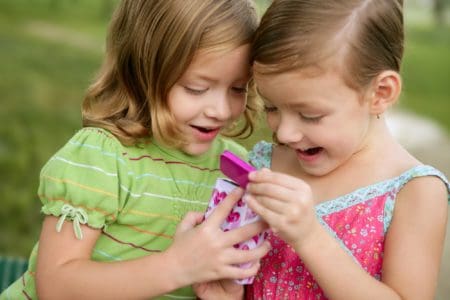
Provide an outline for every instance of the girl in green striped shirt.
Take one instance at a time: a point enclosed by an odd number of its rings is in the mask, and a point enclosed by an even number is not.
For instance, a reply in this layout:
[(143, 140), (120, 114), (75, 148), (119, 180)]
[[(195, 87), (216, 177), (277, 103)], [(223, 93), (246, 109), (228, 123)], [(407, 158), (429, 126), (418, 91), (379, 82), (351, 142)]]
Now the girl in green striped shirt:
[[(223, 150), (228, 149), (245, 158), (246, 150), (223, 135), (250, 134), (253, 129), (253, 113), (257, 111), (256, 99), (247, 96), (250, 85), (249, 45), (257, 25), (255, 10), (249, 0), (125, 0), (120, 2), (110, 25), (104, 63), (95, 82), (90, 87), (83, 104), (83, 127), (42, 168), (38, 192), (45, 217), (39, 242), (33, 249), (27, 272), (1, 295), (0, 299), (137, 299), (196, 299), (191, 285), (223, 278), (236, 279), (252, 276), (257, 272), (257, 263), (249, 269), (239, 269), (236, 264), (258, 260), (268, 251), (268, 244), (251, 251), (234, 250), (233, 245), (248, 238), (265, 229), (261, 222), (228, 232), (222, 232), (219, 226), (241, 194), (237, 191), (206, 221), (200, 224), (216, 179), (221, 176), (218, 166), (218, 157)], [(243, 290), (227, 280), (207, 287), (232, 290), (239, 297)], [(241, 127), (232, 125), (242, 116)]]

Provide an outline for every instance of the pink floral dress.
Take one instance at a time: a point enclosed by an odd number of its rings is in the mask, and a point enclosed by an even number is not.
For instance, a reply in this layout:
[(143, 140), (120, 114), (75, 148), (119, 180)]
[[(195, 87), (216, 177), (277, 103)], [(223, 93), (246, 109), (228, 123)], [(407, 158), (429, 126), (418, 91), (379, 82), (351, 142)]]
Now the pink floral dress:
[[(446, 184), (450, 194), (450, 187), (446, 178), (442, 173), (430, 166), (419, 165), (405, 172), (397, 177), (358, 189), (351, 193), (319, 204), (315, 207), (317, 217), (322, 225), (334, 236), (353, 259), (373, 277), (380, 279), (383, 259), (384, 239), (392, 219), (396, 196), (399, 191), (407, 182), (416, 177), (427, 176), (436, 176), (442, 179)], [(326, 299), (323, 292), (300, 258), (289, 245), (274, 234), (270, 232), (268, 238), (272, 246), (271, 251), (261, 260), (261, 268), (252, 285), (246, 287), (246, 299)], [(272, 144), (265, 142), (259, 142), (250, 153), (250, 160), (257, 168), (270, 167), (272, 151)]]

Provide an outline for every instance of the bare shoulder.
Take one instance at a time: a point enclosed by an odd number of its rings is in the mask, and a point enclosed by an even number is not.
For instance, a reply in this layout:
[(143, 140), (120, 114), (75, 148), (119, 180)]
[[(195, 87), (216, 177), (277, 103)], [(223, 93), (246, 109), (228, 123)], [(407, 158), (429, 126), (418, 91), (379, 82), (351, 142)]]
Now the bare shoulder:
[(414, 219), (418, 221), (423, 221), (429, 224), (434, 223), (436, 224), (446, 222), (448, 210), (448, 192), (447, 187), (443, 180), (436, 176), (424, 176), (415, 178), (410, 181), (399, 191), (396, 202), (394, 217), (405, 217), (408, 219)]
[(448, 199), (448, 190), (446, 185), (444, 181), (440, 178), (436, 176), (421, 176), (413, 179), (407, 183), (405, 185), (399, 192), (397, 200), (411, 203), (411, 205), (419, 205), (423, 202), (428, 205), (447, 205)]

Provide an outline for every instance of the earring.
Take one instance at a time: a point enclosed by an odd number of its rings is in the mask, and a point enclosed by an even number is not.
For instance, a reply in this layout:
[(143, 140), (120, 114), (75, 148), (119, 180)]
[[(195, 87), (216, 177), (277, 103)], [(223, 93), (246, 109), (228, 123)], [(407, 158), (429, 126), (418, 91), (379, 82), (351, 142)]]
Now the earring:
[(378, 113), (376, 116), (377, 119), (380, 119), (380, 115)]

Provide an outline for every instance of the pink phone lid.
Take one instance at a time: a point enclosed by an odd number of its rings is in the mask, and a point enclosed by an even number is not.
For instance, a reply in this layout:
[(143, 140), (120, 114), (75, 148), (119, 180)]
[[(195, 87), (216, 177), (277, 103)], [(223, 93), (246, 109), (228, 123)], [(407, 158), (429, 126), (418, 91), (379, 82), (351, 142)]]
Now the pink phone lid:
[(229, 151), (225, 150), (220, 157), (220, 168), (223, 173), (224, 174), (245, 189), (249, 181), (248, 177), (248, 173), (252, 171), (256, 170), (256, 168), (252, 166), (233, 153)]

